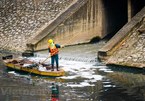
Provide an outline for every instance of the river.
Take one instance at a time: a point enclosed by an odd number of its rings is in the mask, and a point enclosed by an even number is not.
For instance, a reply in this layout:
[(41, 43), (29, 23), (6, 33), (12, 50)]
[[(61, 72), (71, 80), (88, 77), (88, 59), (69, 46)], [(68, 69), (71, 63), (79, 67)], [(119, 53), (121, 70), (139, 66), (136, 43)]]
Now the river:
[[(51, 95), (52, 91), (52, 84), (56, 85), (59, 87), (58, 91), (59, 101), (144, 101), (145, 99), (145, 88), (144, 84), (145, 79), (144, 72), (142, 69), (133, 68), (117, 66), (107, 66), (103, 63), (99, 62), (97, 58), (97, 53), (100, 48), (104, 45), (105, 45), (106, 41), (101, 41), (97, 43), (87, 44), (85, 44), (73, 46), (70, 46), (60, 49), (59, 60), (60, 68), (62, 68), (66, 71), (66, 75), (61, 77), (54, 78), (38, 76), (29, 74), (24, 74), (19, 72), (13, 71), (8, 71), (5, 69), (3, 64), (1, 62), (0, 85), (0, 101), (51, 101), (52, 97)], [(48, 51), (46, 50), (47, 51), (43, 51), (35, 53), (35, 57), (28, 58), (30, 59), (38, 62), (44, 60), (48, 55)], [(50, 63), (50, 59), (49, 58), (46, 62), (46, 63)]]

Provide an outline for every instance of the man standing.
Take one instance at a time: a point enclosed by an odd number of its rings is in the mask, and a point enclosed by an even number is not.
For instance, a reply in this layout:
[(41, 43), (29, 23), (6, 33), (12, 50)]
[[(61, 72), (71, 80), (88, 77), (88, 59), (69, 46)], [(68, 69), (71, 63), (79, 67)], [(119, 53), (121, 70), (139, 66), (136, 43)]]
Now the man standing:
[(64, 47), (58, 44), (54, 44), (54, 41), (51, 39), (49, 39), (48, 42), (48, 46), (49, 54), (51, 57), (51, 58), (52, 71), (54, 71), (54, 62), (56, 62), (56, 68), (58, 72), (60, 70), (58, 69), (59, 67), (59, 59), (58, 55), (59, 51), (58, 48), (60, 48)]

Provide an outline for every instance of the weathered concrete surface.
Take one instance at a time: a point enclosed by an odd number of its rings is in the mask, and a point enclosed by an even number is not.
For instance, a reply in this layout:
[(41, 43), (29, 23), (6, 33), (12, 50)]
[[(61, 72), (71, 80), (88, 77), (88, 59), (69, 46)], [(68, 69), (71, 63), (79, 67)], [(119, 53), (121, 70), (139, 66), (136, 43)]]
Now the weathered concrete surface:
[(75, 3), (63, 13), (53, 22), (35, 38), (30, 42), (35, 45), (34, 50), (39, 50), (48, 48), (47, 47), (47, 41), (49, 38), (53, 38), (54, 39), (56, 43), (58, 43), (66, 45), (71, 45), (75, 44), (88, 42), (94, 37), (99, 36), (97, 37), (102, 37), (103, 33), (102, 35), (102, 12), (100, 9), (102, 8), (102, 4), (100, 0), (79, 0)]
[[(115, 31), (120, 29), (127, 21), (127, 10), (128, 12), (127, 5), (127, 0), (116, 1), (108, 0), (107, 1), (103, 0), (42, 0), (2, 0), (0, 3), (0, 43), (1, 41), (0, 49), (13, 50), (18, 51), (22, 51), (26, 50), (26, 44), (29, 43), (33, 45), (29, 45), (33, 51), (32, 47), (34, 46), (34, 50), (39, 50), (47, 48), (47, 39), (52, 38), (58, 43), (68, 45), (83, 43), (89, 42), (92, 38), (97, 37), (102, 38), (108, 34), (112, 33)], [(141, 0), (136, 3), (136, 0), (130, 0), (134, 2), (132, 7), (130, 3), (130, 15), (136, 14), (139, 9), (137, 8), (142, 8), (143, 1), (145, 0)]]
[[(56, 19), (48, 26), (43, 30), (41, 31), (39, 35), (34, 38), (34, 40), (31, 40), (30, 43), (34, 45), (34, 49), (35, 51), (45, 49), (47, 48), (47, 40), (50, 38), (54, 39), (56, 43), (58, 43), (66, 45), (72, 45), (82, 43), (86, 43), (91, 41), (94, 37), (101, 38), (105, 37), (108, 34), (112, 33), (116, 30), (117, 30), (124, 25), (127, 21), (127, 6), (123, 7), (123, 5), (127, 4), (128, 3), (124, 0), (120, 2), (118, 2), (114, 1), (113, 4), (102, 0), (77, 0), (77, 2), (69, 8)], [(117, 9), (121, 10), (122, 13), (121, 14), (115, 9)], [(117, 6), (117, 5), (121, 5), (121, 6)], [(110, 6), (111, 4), (113, 5), (111, 6)]]
[[(140, 4), (136, 6), (131, 6), (135, 3), (131, 3), (134, 1), (127, 2), (127, 0), (115, 1), (107, 0), (109, 1), (101, 0), (77, 0), (76, 2), (67, 9), (59, 16), (47, 26), (45, 26), (35, 38), (28, 43), (32, 44), (34, 46), (33, 50), (37, 51), (38, 50), (42, 50), (47, 48), (47, 40), (50, 38), (54, 39), (56, 43), (58, 43), (66, 45), (71, 45), (90, 42), (94, 37), (99, 38), (97, 39), (102, 38), (109, 34), (112, 34), (119, 30), (127, 21), (143, 7), (141, 3)], [(132, 15), (129, 17), (127, 16)]]
[(134, 31), (140, 26), (144, 16), (145, 8), (143, 8), (137, 15), (133, 17), (131, 21), (127, 23), (124, 27), (117, 32), (115, 36), (113, 36), (111, 40), (101, 49), (99, 50), (98, 54), (98, 58), (102, 60), (105, 60), (115, 52), (123, 43), (124, 42), (128, 39), (128, 38), (133, 32)]
[[(145, 9), (144, 7), (141, 12), (140, 12), (133, 18), (131, 22), (124, 26), (125, 27), (125, 31), (124, 28), (118, 32), (108, 44), (102, 49), (104, 53), (106, 50), (106, 54), (107, 56), (111, 55), (107, 61), (107, 64), (111, 64), (127, 66), (142, 68), (144, 68), (145, 66), (145, 39), (145, 34), (143, 30), (142, 31), (138, 29), (142, 29), (145, 28)], [(101, 54), (101, 50), (100, 52), (99, 56)]]

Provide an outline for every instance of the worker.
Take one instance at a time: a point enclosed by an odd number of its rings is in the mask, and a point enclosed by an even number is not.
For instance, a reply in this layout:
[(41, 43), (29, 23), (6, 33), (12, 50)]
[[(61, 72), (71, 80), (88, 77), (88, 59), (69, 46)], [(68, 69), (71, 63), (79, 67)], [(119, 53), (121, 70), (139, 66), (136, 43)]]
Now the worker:
[(51, 56), (51, 59), (52, 71), (54, 71), (54, 62), (56, 62), (56, 68), (58, 72), (60, 70), (58, 69), (59, 67), (59, 59), (58, 55), (59, 51), (58, 48), (63, 48), (64, 46), (58, 44), (54, 44), (54, 42), (51, 38), (50, 40), (49, 38), (48, 43), (49, 56)]

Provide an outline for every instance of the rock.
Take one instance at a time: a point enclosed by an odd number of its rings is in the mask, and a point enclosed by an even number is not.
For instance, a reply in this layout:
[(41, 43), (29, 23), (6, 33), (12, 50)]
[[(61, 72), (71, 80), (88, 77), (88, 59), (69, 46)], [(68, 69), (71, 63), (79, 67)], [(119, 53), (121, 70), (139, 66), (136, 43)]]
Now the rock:
[(119, 58), (118, 61), (119, 62), (123, 62), (125, 60), (123, 58)]
[(138, 29), (138, 32), (141, 33), (145, 32), (145, 28), (141, 28), (143, 29)]

